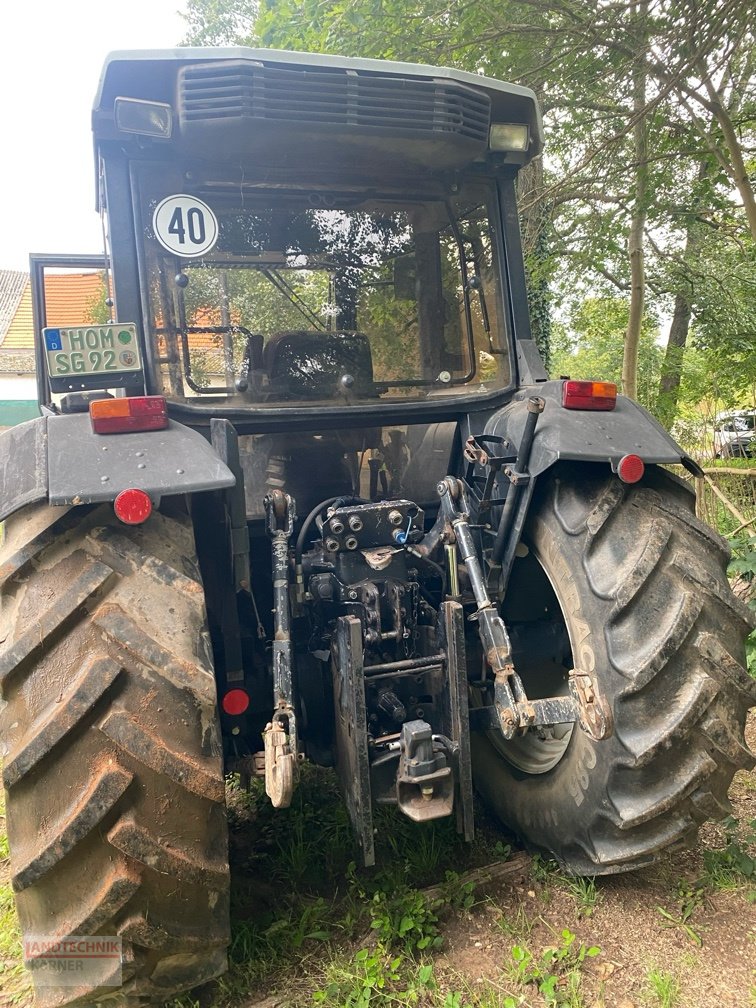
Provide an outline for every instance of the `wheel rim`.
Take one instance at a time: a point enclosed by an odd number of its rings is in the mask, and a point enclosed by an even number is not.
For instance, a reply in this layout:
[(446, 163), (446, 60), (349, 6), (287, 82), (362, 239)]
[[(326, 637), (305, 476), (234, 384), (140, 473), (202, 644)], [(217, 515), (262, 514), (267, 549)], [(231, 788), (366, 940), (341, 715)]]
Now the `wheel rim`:
[(524, 773), (534, 775), (546, 773), (554, 768), (562, 759), (568, 747), (575, 727), (574, 723), (562, 725), (555, 725), (545, 733), (546, 737), (542, 739), (532, 728), (525, 734), (506, 741), (499, 732), (490, 732), (489, 736), (502, 757), (514, 767)]
[[(569, 746), (576, 723), (566, 724), (547, 726), (541, 729), (529, 729), (526, 733), (507, 740), (496, 729), (487, 733), (495, 749), (511, 765), (524, 774), (537, 775), (548, 773), (562, 760)], [(522, 670), (521, 674), (526, 691), (531, 699), (569, 695), (567, 675), (572, 665), (558, 664), (552, 661), (529, 662)], [(569, 640), (569, 631), (551, 579), (534, 551), (522, 544), (527, 553), (519, 562), (523, 565), (530, 592), (538, 599), (539, 608), (551, 613), (551, 622), (558, 622), (565, 631), (565, 639)], [(515, 668), (519, 671), (517, 658), (515, 654)]]

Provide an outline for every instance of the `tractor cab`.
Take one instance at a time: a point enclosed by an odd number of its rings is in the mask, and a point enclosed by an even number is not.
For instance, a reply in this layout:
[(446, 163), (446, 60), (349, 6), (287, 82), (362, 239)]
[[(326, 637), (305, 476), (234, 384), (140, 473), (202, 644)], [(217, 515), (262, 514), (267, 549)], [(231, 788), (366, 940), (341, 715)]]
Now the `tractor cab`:
[[(208, 434), (211, 419), (228, 418), (238, 435), (248, 517), (262, 518), (264, 493), (274, 484), (296, 495), (300, 513), (332, 494), (352, 492), (372, 501), (389, 491), (437, 503), (435, 486), (449, 469), (459, 419), (474, 410), (486, 415), (511, 397), (517, 382), (534, 375), (518, 373), (516, 346), (531, 345), (514, 190), (517, 169), (541, 150), (541, 125), (535, 98), (529, 90), (453, 70), (273, 51), (188, 49), (169, 53), (114, 53), (105, 65), (93, 112), (98, 200), (107, 242), (100, 315), (71, 332), (44, 316), (44, 295), (38, 297), (38, 326), (48, 340), (39, 356), (40, 404), (57, 412), (85, 410), (95, 397), (162, 396), (168, 417)], [(525, 353), (537, 378), (545, 378), (539, 358)]]
[(531, 91), (459, 72), (401, 64), (266, 51), (186, 49), (175, 53), (115, 53), (105, 65), (93, 115), (100, 209), (106, 223), (113, 318), (137, 325), (141, 355), (108, 354), (109, 345), (87, 345), (83, 359), (70, 357), (79, 347), (55, 343), (45, 357), (40, 389), (42, 402), (54, 393), (123, 388), (166, 396), (171, 414), (194, 426), (220, 415), (254, 426), (257, 418), (271, 428), (293, 412), (342, 425), (345, 407), (355, 415), (366, 407), (375, 417), (416, 404), (424, 413), (460, 413), (459, 401), (494, 402), (515, 383), (514, 338), (528, 338), (525, 318), (509, 302), (524, 284), (512, 191), (517, 169), (541, 149), (538, 109)]

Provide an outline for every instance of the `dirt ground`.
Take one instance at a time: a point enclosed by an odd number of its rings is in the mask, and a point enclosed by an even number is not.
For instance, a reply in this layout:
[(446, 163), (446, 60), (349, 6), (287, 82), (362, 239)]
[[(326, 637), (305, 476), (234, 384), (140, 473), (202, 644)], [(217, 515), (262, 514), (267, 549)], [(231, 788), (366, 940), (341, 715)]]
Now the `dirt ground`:
[[(591, 908), (581, 907), (581, 898), (559, 881), (533, 874), (530, 864), (495, 888), (477, 894), (480, 901), (469, 913), (450, 921), (445, 931), (446, 948), (438, 960), (437, 975), (463, 976), (472, 989), (490, 987), (510, 991), (502, 965), (513, 944), (526, 942), (531, 949), (558, 946), (563, 928), (569, 928), (581, 943), (602, 950), (583, 971), (582, 1002), (588, 1008), (638, 1008), (665, 1003), (649, 986), (649, 973), (654, 970), (668, 973), (679, 985), (679, 992), (668, 1008), (747, 1008), (756, 1004), (756, 889), (743, 884), (732, 889), (706, 885), (696, 897), (696, 884), (705, 874), (704, 851), (723, 847), (725, 834), (718, 824), (706, 824), (695, 849), (682, 851), (647, 870), (596, 880), (597, 903)], [(734, 818), (744, 825), (756, 819), (756, 770), (738, 772), (730, 790)], [(751, 712), (747, 736), (752, 751), (756, 752), (756, 709)], [(685, 901), (694, 905), (683, 926)], [(535, 994), (523, 1004), (543, 1005)], [(665, 918), (658, 908), (666, 910), (678, 923)], [(512, 922), (514, 933), (507, 933), (506, 922)]]
[[(524, 912), (533, 928), (527, 938), (519, 939), (535, 950), (559, 945), (562, 929), (569, 928), (581, 943), (601, 949), (582, 972), (582, 1003), (588, 1008), (637, 1008), (664, 1003), (651, 992), (647, 975), (653, 970), (666, 972), (679, 983), (679, 994), (670, 1004), (692, 1008), (745, 1008), (756, 1003), (756, 905), (748, 902), (743, 890), (706, 892), (688, 923), (701, 945), (681, 928), (661, 917), (659, 906), (679, 917), (676, 887), (681, 880), (694, 881), (702, 872), (700, 852), (679, 854), (657, 868), (597, 882), (599, 902), (590, 914), (576, 909), (576, 900), (570, 892), (552, 884), (535, 881), (527, 870), (486, 894), (484, 901), (465, 918), (455, 920), (445, 932), (447, 948), (438, 961), (437, 976), (450, 967), (449, 984), (459, 986), (454, 974), (463, 976), (472, 989), (489, 984), (507, 994), (512, 988), (501, 965), (511, 950), (499, 923), (502, 917), (515, 921)], [(533, 992), (524, 1004), (542, 1005), (543, 1001)]]
[[(435, 1008), (540, 1008), (550, 1003), (517, 971), (512, 949), (525, 948), (537, 959), (545, 950), (565, 947), (565, 931), (574, 935), (573, 948), (599, 949), (579, 965), (579, 988), (557, 1001), (572, 1008), (743, 1008), (756, 1005), (756, 880), (737, 876), (714, 883), (707, 871), (705, 852), (722, 848), (726, 840), (722, 825), (707, 824), (695, 849), (677, 852), (652, 868), (632, 874), (596, 880), (594, 887), (565, 880), (551, 865), (516, 850), (512, 856), (513, 871), (476, 889), (469, 909), (443, 908), (439, 926), (444, 945), (433, 959), (435, 989), (410, 1003)], [(325, 958), (342, 957), (347, 964), (360, 944), (330, 940), (304, 941), (299, 949), (266, 971), (256, 967), (255, 982), (239, 954), (226, 980), (180, 1002), (183, 1008), (254, 1008), (313, 1004), (313, 993), (323, 981), (318, 975)], [(0, 916), (0, 1007), (29, 1008), (32, 1002), (27, 979), (19, 965), (9, 884), (9, 863), (0, 846), (0, 876), (5, 910)], [(749, 823), (756, 820), (756, 772), (739, 771), (730, 790), (733, 811), (744, 837)], [(243, 822), (232, 820), (232, 887), (247, 885), (254, 846)], [(254, 885), (274, 895), (270, 866)], [(756, 713), (752, 711), (747, 736), (752, 750), (756, 752)], [(238, 912), (235, 927), (238, 936), (249, 924)], [(460, 887), (468, 869), (460, 865)], [(561, 985), (569, 980), (555, 967)], [(329, 1000), (328, 1005), (348, 1003)]]

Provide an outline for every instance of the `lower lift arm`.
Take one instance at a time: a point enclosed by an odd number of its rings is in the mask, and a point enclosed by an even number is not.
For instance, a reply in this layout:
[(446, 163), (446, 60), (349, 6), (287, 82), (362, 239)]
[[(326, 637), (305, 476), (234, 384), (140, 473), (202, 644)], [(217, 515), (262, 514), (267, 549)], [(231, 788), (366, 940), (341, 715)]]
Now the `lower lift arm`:
[(296, 517), (292, 497), (276, 489), (264, 498), (268, 530), (272, 540), (272, 566), (274, 609), (273, 671), (274, 689), (274, 708), (271, 720), (264, 732), (265, 768), (265, 786), (274, 808), (284, 808), (290, 805), (296, 779), (298, 756), (298, 739), (294, 698), (293, 670), (288, 577), (288, 551)]
[(465, 565), (477, 609), (478, 629), (485, 656), (494, 676), (494, 707), (487, 709), (490, 723), (484, 727), (497, 727), (507, 740), (535, 726), (579, 721), (582, 728), (592, 737), (598, 739), (607, 737), (612, 732), (611, 715), (591, 676), (573, 669), (569, 677), (570, 695), (533, 700), (528, 698), (523, 683), (513, 665), (511, 643), (505, 624), (488, 594), (481, 564), (475, 548), (466, 510), (464, 484), (456, 479), (447, 476), (438, 486), (443, 514), (454, 532), (460, 556)]

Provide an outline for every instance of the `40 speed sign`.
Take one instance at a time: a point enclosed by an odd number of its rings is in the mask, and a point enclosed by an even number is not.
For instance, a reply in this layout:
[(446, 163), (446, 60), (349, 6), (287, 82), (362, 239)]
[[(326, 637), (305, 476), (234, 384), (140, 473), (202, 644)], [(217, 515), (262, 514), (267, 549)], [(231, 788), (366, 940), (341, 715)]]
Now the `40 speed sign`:
[(205, 254), (215, 245), (218, 235), (218, 221), (210, 207), (197, 197), (186, 194), (177, 194), (165, 198), (157, 206), (153, 215), (153, 229), (156, 237), (162, 246), (170, 252), (181, 257), (196, 257)]

